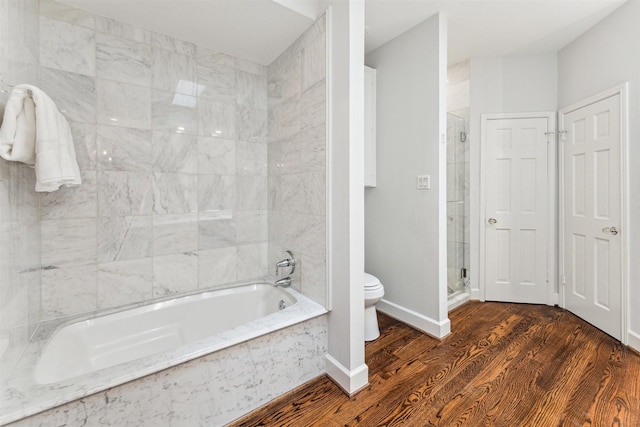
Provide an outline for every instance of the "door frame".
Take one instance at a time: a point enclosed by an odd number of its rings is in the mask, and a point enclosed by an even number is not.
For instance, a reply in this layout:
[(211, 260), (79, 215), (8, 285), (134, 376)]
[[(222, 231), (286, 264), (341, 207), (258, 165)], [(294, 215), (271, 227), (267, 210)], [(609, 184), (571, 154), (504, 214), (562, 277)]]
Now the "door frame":
[[(629, 246), (630, 242), (628, 234), (629, 226), (629, 152), (628, 83), (626, 82), (563, 108), (559, 112), (559, 126), (561, 138), (559, 138), (558, 169), (559, 180), (558, 185), (559, 196), (557, 200), (564, 201), (564, 121), (565, 115), (576, 110), (616, 95), (620, 94), (620, 160), (621, 204), (620, 208), (621, 216), (621, 251), (622, 255), (621, 270), (621, 343), (628, 345), (628, 329), (629, 321), (628, 316), (630, 312), (628, 295), (630, 291), (629, 282), (630, 273)], [(559, 202), (558, 221), (559, 260), (558, 281), (561, 285), (559, 303), (562, 308), (566, 308), (565, 291), (566, 287), (562, 282), (565, 264), (564, 231), (564, 203)]]
[(487, 189), (485, 188), (487, 167), (487, 124), (489, 120), (546, 118), (549, 122), (547, 137), (549, 148), (547, 152), (547, 190), (549, 211), (547, 217), (548, 229), (553, 231), (552, 236), (547, 241), (547, 292), (546, 305), (558, 305), (558, 294), (556, 290), (557, 267), (556, 242), (558, 237), (557, 222), (557, 205), (556, 168), (557, 154), (556, 120), (557, 114), (554, 110), (550, 112), (512, 113), (481, 114), (480, 164), (480, 212), (479, 219), (480, 223), (479, 272), (479, 286), (480, 300), (485, 302), (486, 288), (485, 272), (486, 262), (486, 199)]

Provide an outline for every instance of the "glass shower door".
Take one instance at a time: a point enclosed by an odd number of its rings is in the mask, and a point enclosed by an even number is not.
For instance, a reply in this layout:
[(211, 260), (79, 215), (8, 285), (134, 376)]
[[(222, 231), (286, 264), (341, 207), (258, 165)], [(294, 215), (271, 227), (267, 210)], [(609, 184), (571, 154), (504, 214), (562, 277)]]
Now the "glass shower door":
[(450, 298), (466, 291), (467, 273), (465, 254), (465, 186), (467, 182), (466, 175), (465, 158), (466, 128), (464, 119), (449, 113), (447, 119), (447, 252), (447, 276), (448, 294)]

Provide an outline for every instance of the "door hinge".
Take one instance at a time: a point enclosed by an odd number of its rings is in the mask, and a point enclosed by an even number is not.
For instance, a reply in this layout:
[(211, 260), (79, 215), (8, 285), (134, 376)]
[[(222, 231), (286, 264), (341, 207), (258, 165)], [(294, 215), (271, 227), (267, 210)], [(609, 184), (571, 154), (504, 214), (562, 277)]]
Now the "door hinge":
[(546, 273), (546, 282), (549, 283), (550, 281), (550, 273), (548, 270)]
[(555, 132), (553, 131), (549, 131), (544, 133), (547, 138), (547, 143), (551, 143), (552, 142), (552, 138), (555, 134)]
[(563, 273), (561, 276), (561, 283), (562, 285), (566, 285), (566, 277)]
[(564, 142), (567, 131), (563, 130), (558, 130), (558, 133), (560, 142)]
[[(565, 140), (565, 134), (568, 132), (563, 130), (558, 130), (557, 133), (561, 142)], [(548, 137), (556, 135), (556, 132), (554, 131), (549, 131), (544, 133), (547, 137), (547, 141), (549, 144), (552, 140)]]

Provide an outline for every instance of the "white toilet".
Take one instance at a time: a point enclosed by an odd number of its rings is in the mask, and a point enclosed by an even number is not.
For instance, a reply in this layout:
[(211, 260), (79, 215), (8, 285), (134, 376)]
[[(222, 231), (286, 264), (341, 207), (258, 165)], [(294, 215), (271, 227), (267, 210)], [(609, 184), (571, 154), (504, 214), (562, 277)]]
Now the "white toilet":
[(378, 324), (375, 306), (382, 298), (384, 295), (384, 288), (378, 278), (365, 272), (364, 275), (365, 321), (365, 333), (364, 335), (365, 341), (372, 341), (378, 338), (380, 334)]

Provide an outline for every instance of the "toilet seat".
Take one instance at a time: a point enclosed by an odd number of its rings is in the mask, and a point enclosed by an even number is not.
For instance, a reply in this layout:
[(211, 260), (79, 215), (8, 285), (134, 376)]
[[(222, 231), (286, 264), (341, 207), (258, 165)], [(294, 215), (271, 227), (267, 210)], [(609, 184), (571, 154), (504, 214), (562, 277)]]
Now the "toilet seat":
[(382, 285), (378, 278), (370, 274), (366, 273), (364, 273), (364, 287), (366, 291), (374, 290), (378, 289), (383, 286)]

